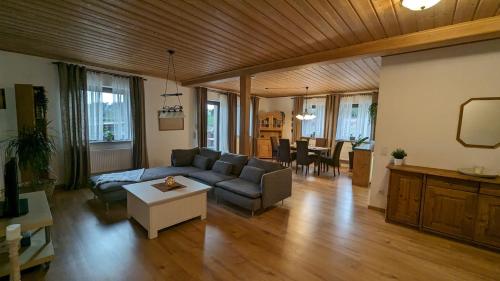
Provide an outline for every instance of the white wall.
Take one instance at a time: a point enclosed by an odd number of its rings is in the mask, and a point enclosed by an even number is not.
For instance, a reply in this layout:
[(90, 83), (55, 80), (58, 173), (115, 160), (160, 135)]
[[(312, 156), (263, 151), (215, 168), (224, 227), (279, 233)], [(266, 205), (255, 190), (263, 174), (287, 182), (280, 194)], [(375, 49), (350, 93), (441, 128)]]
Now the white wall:
[[(388, 179), (388, 172), (385, 167), (391, 160), (390, 152), (399, 146), (408, 152), (407, 164), (449, 169), (454, 170), (458, 168), (479, 165), (492, 169), (500, 170), (500, 149), (488, 149), (468, 148), (461, 145), (456, 139), (460, 105), (470, 98), (500, 96), (500, 40), (494, 40), (477, 43), (386, 57), (382, 58), (382, 67), (380, 77), (380, 86), (374, 164), (374, 172), (370, 192), (370, 205), (385, 208)], [(500, 120), (491, 126), (500, 126)]]
[(293, 104), (293, 100), (289, 97), (281, 97), (277, 98), (260, 98), (259, 106), (259, 110), (267, 112), (278, 111), (284, 112), (285, 116), (285, 124), (284, 122), (282, 137), (286, 138), (291, 140), (292, 135), (291, 131)]
[[(7, 110), (0, 110), (0, 140), (4, 139), (10, 135), (17, 133), (14, 88), (14, 84), (32, 84), (38, 86), (44, 86), (49, 100), (48, 117), (51, 121), (52, 133), (55, 137), (57, 151), (51, 166), (57, 179), (62, 179), (64, 163), (62, 155), (62, 140), (58, 73), (56, 65), (52, 64), (54, 60), (8, 52), (0, 51), (0, 88), (6, 88)], [(173, 148), (187, 148), (193, 146), (195, 135), (194, 123), (195, 119), (194, 90), (190, 88), (179, 87), (180, 92), (184, 93), (181, 99), (186, 114), (184, 131), (158, 131), (158, 125), (157, 112), (163, 103), (163, 99), (159, 96), (164, 91), (165, 79), (150, 77), (144, 77), (148, 80), (145, 83), (146, 121), (146, 130), (149, 162), (151, 166), (165, 165), (170, 164), (170, 153)], [(0, 163), (0, 175), (3, 175), (3, 163)], [(0, 176), (0, 188), (3, 188), (3, 176)], [(169, 98), (169, 103), (178, 102), (173, 98)], [(175, 86), (172, 81), (168, 88)]]

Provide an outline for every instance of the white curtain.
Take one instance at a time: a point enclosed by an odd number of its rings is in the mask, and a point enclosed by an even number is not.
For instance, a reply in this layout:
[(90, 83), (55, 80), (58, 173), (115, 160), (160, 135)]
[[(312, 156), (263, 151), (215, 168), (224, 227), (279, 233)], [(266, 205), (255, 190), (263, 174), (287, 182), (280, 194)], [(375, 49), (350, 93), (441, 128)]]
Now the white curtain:
[(113, 98), (111, 106), (111, 113), (113, 126), (111, 126), (111, 130), (113, 134), (115, 140), (131, 140), (131, 133), (130, 126), (131, 122), (130, 89), (130, 85), (129, 78), (117, 76), (112, 76), (112, 88)]
[[(302, 120), (302, 136), (307, 137), (317, 137), (322, 138), (324, 135), (325, 118), (326, 102), (326, 98), (311, 98), (307, 100), (307, 111), (312, 114), (316, 115), (316, 118), (309, 120)], [(304, 100), (303, 110), (306, 110), (306, 103)]]
[(228, 135), (228, 123), (227, 123), (229, 119), (228, 110), (228, 102), (227, 95), (225, 94), (219, 94), (220, 110), (219, 132), (220, 139), (219, 141), (220, 151), (225, 152), (229, 152)]
[(101, 141), (104, 139), (103, 130), (103, 120), (104, 108), (103, 97), (102, 88), (103, 90), (102, 81), (102, 74), (97, 72), (87, 71), (87, 97), (88, 111), (89, 141)]
[(351, 96), (344, 96), (340, 99), (338, 120), (336, 136), (336, 139), (348, 140), (352, 137), (357, 138), (361, 137), (362, 138), (366, 137), (370, 138), (371, 134), (371, 125), (369, 112), (369, 108), (372, 103), (372, 95), (353, 95)]

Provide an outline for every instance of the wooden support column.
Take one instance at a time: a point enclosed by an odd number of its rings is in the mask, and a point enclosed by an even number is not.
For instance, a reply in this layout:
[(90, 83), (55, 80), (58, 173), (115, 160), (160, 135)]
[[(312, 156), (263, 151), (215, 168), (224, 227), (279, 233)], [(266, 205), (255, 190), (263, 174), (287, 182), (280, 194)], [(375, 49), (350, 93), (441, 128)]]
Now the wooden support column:
[(241, 75), (240, 78), (240, 130), (239, 149), (239, 153), (249, 155), (250, 153), (250, 138), (249, 134), (250, 126), (250, 100), (251, 84), (251, 80), (250, 75)]

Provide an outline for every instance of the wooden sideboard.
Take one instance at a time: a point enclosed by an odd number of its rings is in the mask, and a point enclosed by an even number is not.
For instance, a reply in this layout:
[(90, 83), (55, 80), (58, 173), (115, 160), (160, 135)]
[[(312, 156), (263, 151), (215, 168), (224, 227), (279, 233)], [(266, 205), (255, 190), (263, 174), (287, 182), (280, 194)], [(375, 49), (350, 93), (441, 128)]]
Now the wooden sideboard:
[(455, 171), (407, 165), (399, 166), (389, 165), (390, 175), (387, 198), (386, 221), (406, 225), (424, 231), (494, 249), (500, 250), (500, 178), (488, 179), (464, 175)]
[(352, 149), (354, 153), (353, 158), (352, 183), (354, 185), (364, 187), (368, 187), (370, 182), (372, 158), (373, 144), (364, 144)]
[(282, 136), (282, 133), (284, 121), (284, 113), (276, 111), (274, 112), (259, 112), (259, 134), (257, 140), (257, 149), (256, 156), (259, 158), (272, 158), (272, 150), (271, 137), (275, 137), (279, 140)]

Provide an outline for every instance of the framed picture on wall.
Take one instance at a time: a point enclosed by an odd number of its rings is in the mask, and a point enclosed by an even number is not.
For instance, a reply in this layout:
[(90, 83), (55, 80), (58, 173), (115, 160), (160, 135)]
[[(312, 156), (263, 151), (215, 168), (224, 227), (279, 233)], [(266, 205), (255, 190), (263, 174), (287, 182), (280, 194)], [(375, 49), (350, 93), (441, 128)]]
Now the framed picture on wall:
[(0, 109), (6, 109), (6, 104), (5, 93), (5, 89), (0, 89)]

